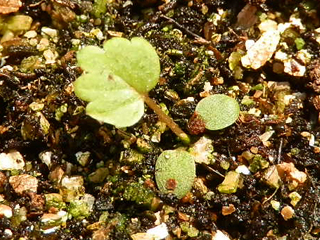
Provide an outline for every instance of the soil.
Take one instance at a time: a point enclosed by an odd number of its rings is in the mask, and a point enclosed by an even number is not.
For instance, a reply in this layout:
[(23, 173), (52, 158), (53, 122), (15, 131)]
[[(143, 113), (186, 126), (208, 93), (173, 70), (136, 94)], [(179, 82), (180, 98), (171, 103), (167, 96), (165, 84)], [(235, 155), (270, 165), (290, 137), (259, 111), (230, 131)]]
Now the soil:
[[(296, 0), (275, 1), (203, 0), (134, 1), (110, 0), (103, 1), (55, 0), (25, 0), (16, 12), (1, 16), (1, 28), (5, 30), (6, 19), (17, 14), (32, 17), (30, 29), (13, 32), (13, 38), (1, 40), (0, 97), (0, 153), (21, 153), (24, 167), (2, 168), (0, 172), (0, 239), (134, 239), (152, 239), (145, 231), (165, 222), (169, 234), (165, 239), (217, 239), (217, 232), (222, 233), (226, 239), (252, 240), (297, 239), (320, 239), (320, 137), (319, 133), (320, 37), (320, 3), (315, 0), (306, 1)], [(102, 46), (104, 41), (117, 36), (128, 38), (143, 37), (153, 45), (160, 57), (161, 73), (159, 84), (148, 94), (153, 100), (166, 106), (170, 116), (191, 138), (191, 147), (203, 137), (211, 140), (214, 149), (211, 161), (196, 164), (196, 182), (190, 192), (180, 200), (173, 194), (160, 193), (155, 182), (155, 164), (160, 153), (165, 150), (181, 148), (188, 149), (169, 129), (164, 129), (156, 114), (147, 106), (143, 117), (136, 125), (123, 129), (118, 129), (111, 125), (98, 122), (85, 114), (86, 103), (75, 96), (72, 83), (84, 72), (77, 66), (76, 53), (81, 47), (88, 45)], [(202, 121), (195, 121), (195, 106), (203, 97), (217, 93), (229, 95), (239, 101), (241, 112), (236, 123), (222, 130), (216, 131), (205, 130)], [(287, 55), (283, 60), (271, 51), (271, 57), (257, 68), (235, 61), (236, 68), (230, 67), (232, 52), (245, 56), (250, 39), (257, 41), (263, 32), (260, 25), (266, 18), (277, 24), (292, 23), (281, 35), (277, 48)], [(239, 166), (245, 167), (250, 173), (241, 172), (241, 182), (234, 193), (225, 193), (217, 190), (228, 172), (239, 171)], [(56, 30), (58, 35), (45, 34), (44, 27)], [(259, 55), (267, 55), (267, 45), (259, 48)], [(28, 37), (25, 33), (35, 30), (36, 36)], [(42, 40), (49, 43), (43, 49), (39, 46)], [(275, 171), (278, 180), (274, 182), (270, 177)], [(18, 185), (16, 176), (25, 177)], [(7, 205), (12, 214), (4, 214)], [(291, 63), (290, 70), (286, 69), (286, 61)], [(54, 195), (60, 200), (51, 200)], [(66, 213), (67, 219), (59, 216)]]

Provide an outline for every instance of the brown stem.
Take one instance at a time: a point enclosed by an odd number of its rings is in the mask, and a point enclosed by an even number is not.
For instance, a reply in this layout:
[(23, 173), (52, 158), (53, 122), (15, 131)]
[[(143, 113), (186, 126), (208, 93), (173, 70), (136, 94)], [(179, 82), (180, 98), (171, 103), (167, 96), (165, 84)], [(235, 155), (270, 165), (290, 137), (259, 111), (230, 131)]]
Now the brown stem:
[(174, 122), (172, 118), (171, 118), (163, 112), (159, 106), (147, 95), (143, 95), (145, 103), (157, 114), (160, 120), (161, 121), (165, 123), (176, 135), (180, 138), (183, 143), (188, 144), (190, 143), (190, 140), (188, 135)]

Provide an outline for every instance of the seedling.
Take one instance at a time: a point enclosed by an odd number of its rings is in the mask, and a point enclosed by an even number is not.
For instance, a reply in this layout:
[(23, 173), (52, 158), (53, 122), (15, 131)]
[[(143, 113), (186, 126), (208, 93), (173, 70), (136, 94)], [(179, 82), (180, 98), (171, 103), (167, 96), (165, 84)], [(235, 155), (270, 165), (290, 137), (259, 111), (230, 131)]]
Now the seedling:
[(219, 130), (227, 127), (233, 124), (237, 120), (239, 115), (240, 109), (239, 105), (235, 99), (225, 95), (221, 94), (216, 94), (207, 97), (201, 100), (196, 106), (195, 113), (197, 117), (197, 121), (203, 121), (205, 128), (209, 130)]
[(170, 117), (168, 117), (152, 99), (148, 97), (148, 92), (155, 87), (158, 82), (160, 73), (160, 65), (159, 58), (155, 50), (148, 41), (142, 38), (135, 37), (130, 41), (124, 38), (113, 38), (105, 42), (102, 49), (96, 46), (89, 46), (85, 47), (78, 52), (77, 57), (78, 65), (85, 71), (74, 83), (75, 95), (81, 99), (89, 102), (86, 108), (86, 113), (90, 116), (100, 121), (114, 125), (119, 128), (124, 127), (131, 126), (140, 120), (144, 112), (144, 102), (155, 111), (161, 121), (162, 121), (184, 142), (189, 143), (189, 138)]
[(171, 193), (175, 194), (179, 198), (184, 197), (191, 189), (196, 175), (195, 170), (195, 163), (194, 158), (191, 154), (186, 151), (182, 150), (165, 150), (158, 158), (156, 164), (156, 169), (155, 176), (157, 185), (160, 191), (164, 193)]

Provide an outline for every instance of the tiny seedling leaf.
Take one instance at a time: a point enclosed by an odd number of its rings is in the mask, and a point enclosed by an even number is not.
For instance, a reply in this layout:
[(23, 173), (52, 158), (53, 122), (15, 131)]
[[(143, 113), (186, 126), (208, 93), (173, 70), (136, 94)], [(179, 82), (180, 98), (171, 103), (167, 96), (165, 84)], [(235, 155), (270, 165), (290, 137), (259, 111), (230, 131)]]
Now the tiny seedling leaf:
[(216, 94), (207, 97), (203, 99), (197, 104), (196, 108), (196, 112), (202, 119), (205, 123), (205, 127), (210, 130), (217, 130), (225, 128), (233, 124), (237, 120), (239, 115), (240, 109), (239, 105), (236, 100), (228, 96), (221, 94)]
[(156, 164), (156, 169), (155, 176), (157, 185), (159, 189), (162, 193), (168, 193), (172, 192), (179, 198), (184, 197), (191, 189), (196, 175), (195, 172), (195, 164), (194, 157), (189, 153), (183, 150), (165, 150), (158, 158)]
[(125, 127), (130, 126), (139, 121), (144, 112), (144, 106), (143, 95), (148, 93), (157, 84), (160, 73), (160, 65), (159, 58), (154, 48), (145, 39), (136, 37), (129, 40), (122, 38), (113, 38), (105, 42), (102, 49), (96, 46), (88, 46), (80, 50), (77, 55), (78, 65), (86, 72), (74, 82), (75, 94), (80, 98), (89, 102), (86, 109), (88, 115), (98, 120), (120, 127)]

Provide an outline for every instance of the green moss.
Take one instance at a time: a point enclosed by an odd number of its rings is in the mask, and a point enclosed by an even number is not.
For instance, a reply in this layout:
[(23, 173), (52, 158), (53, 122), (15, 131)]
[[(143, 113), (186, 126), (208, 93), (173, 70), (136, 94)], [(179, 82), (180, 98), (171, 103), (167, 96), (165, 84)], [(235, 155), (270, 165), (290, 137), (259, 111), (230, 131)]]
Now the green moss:
[(251, 88), (251, 90), (258, 90), (262, 91), (264, 89), (264, 85), (260, 83), (256, 85)]
[(63, 200), (63, 196), (57, 193), (51, 193), (49, 194), (45, 194), (46, 206), (46, 208), (47, 210), (53, 207), (54, 208), (60, 209), (64, 209), (66, 208), (66, 204)]
[(73, 216), (71, 217), (78, 218), (84, 218), (89, 216), (90, 214), (90, 210), (87, 204), (81, 201), (77, 200), (76, 200), (72, 202), (71, 201), (68, 212)]
[(61, 119), (66, 112), (67, 112), (68, 104), (66, 103), (62, 105), (55, 110), (55, 118), (57, 121), (61, 121)]
[(123, 196), (127, 201), (133, 201), (139, 204), (151, 206), (152, 201), (155, 196), (152, 190), (147, 188), (140, 183), (136, 182), (129, 184), (125, 189)]
[(123, 164), (128, 164), (132, 165), (141, 164), (143, 161), (144, 157), (145, 156), (137, 151), (131, 149), (127, 149), (129, 150), (122, 151), (120, 155), (120, 162), (125, 163)]
[(110, 1), (108, 0), (94, 0), (93, 8), (91, 13), (97, 18), (101, 17), (102, 15), (106, 13), (107, 7), (107, 3)]
[(254, 173), (260, 170), (261, 169), (265, 169), (269, 166), (269, 162), (263, 158), (260, 154), (256, 154), (252, 160), (251, 161), (249, 168), (250, 171)]
[(300, 149), (298, 148), (292, 148), (290, 151), (291, 155), (294, 156), (300, 153)]
[(305, 41), (301, 38), (296, 38), (295, 41), (296, 46), (297, 50), (299, 50), (303, 49), (305, 45)]
[(173, 70), (176, 75), (179, 76), (184, 76), (186, 71), (186, 65), (182, 62), (177, 62), (175, 65)]
[(71, 201), (67, 211), (75, 218), (85, 218), (89, 216), (92, 210), (95, 199), (92, 195), (88, 194), (85, 194), (83, 197), (78, 200)]
[(122, 232), (126, 232), (128, 231), (127, 226), (128, 228), (128, 217), (125, 215), (118, 212), (117, 212), (114, 217), (109, 221), (112, 222), (116, 222), (116, 225), (115, 226), (118, 231)]
[(199, 233), (199, 230), (194, 227), (187, 222), (182, 222), (180, 225), (182, 231), (187, 233), (188, 237), (193, 238), (193, 237), (197, 237)]

